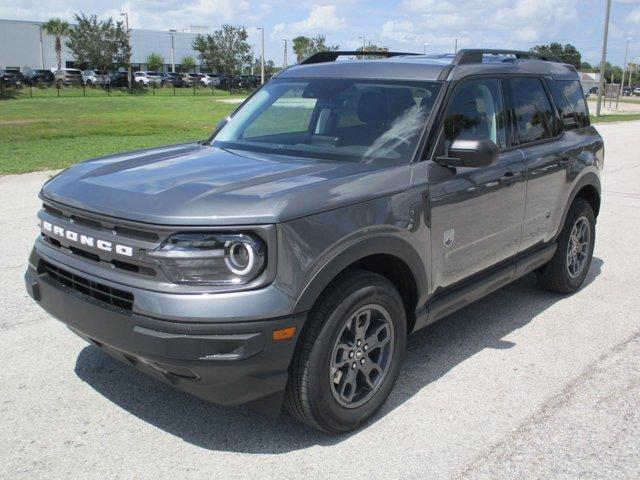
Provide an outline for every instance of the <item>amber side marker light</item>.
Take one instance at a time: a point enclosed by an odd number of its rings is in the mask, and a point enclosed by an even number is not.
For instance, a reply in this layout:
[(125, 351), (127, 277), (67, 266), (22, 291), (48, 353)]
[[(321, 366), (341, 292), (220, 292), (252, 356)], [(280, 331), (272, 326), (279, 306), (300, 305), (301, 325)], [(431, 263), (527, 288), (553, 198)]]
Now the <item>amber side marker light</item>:
[(274, 341), (282, 340), (286, 340), (294, 337), (296, 332), (296, 328), (295, 326), (293, 327), (289, 327), (282, 329), (281, 329), (274, 331), (272, 337)]

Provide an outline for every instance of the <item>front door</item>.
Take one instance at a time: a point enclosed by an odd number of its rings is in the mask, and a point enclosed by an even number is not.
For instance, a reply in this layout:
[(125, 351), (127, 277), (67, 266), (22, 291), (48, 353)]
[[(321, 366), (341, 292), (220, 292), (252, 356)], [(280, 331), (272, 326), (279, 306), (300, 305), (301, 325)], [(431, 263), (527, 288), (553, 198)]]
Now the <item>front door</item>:
[(501, 152), (495, 165), (480, 168), (444, 167), (432, 161), (427, 162), (431, 224), (432, 292), (452, 285), (515, 255), (519, 248), (525, 203), (526, 187), (526, 174), (523, 154), (515, 149), (509, 149), (506, 120), (501, 81), (497, 79), (473, 79), (465, 81), (456, 87), (447, 107), (434, 158), (441, 155), (447, 156), (449, 147), (455, 139), (470, 136), (486, 135), (497, 144)]

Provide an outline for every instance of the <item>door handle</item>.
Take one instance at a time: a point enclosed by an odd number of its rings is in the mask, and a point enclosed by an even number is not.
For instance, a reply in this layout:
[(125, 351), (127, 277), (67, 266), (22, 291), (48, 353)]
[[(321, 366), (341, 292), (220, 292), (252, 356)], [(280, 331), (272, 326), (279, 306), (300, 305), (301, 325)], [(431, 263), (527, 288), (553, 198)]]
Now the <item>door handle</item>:
[(509, 186), (510, 185), (517, 181), (517, 176), (511, 171), (507, 171), (498, 179), (500, 184)]

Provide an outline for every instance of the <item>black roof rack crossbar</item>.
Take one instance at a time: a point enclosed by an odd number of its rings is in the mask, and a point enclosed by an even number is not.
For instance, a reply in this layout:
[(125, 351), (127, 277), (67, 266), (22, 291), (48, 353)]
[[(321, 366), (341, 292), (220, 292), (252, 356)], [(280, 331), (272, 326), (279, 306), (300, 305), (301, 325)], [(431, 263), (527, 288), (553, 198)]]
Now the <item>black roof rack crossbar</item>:
[(415, 53), (381, 51), (380, 51), (323, 51), (312, 54), (300, 62), (300, 65), (304, 65), (329, 62), (334, 62), (339, 56), (376, 56), (389, 58), (390, 57), (410, 55), (420, 55)]
[(458, 51), (451, 65), (472, 64), (483, 63), (483, 55), (512, 55), (519, 59), (534, 59), (559, 63), (563, 63), (559, 58), (552, 56), (530, 51), (507, 50), (501, 49), (463, 49)]

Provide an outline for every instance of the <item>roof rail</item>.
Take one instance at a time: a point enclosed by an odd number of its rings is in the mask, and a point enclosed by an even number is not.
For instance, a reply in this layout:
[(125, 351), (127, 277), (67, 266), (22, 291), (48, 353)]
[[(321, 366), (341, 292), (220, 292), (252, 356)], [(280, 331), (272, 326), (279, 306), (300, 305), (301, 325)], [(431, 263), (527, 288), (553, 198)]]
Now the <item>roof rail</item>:
[(313, 54), (307, 57), (298, 64), (303, 65), (330, 62), (334, 62), (339, 56), (376, 56), (389, 58), (390, 57), (409, 55), (419, 55), (415, 53), (380, 51), (321, 51)]
[(534, 59), (559, 63), (564, 63), (559, 58), (552, 56), (530, 51), (507, 50), (501, 49), (460, 49), (457, 53), (452, 62), (452, 65), (472, 64), (483, 63), (483, 55), (512, 55), (519, 59)]

